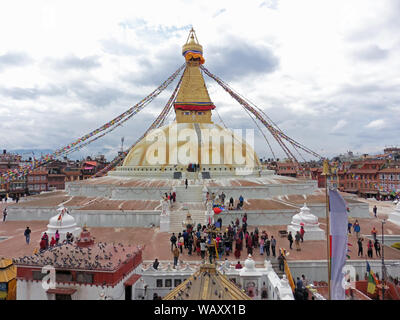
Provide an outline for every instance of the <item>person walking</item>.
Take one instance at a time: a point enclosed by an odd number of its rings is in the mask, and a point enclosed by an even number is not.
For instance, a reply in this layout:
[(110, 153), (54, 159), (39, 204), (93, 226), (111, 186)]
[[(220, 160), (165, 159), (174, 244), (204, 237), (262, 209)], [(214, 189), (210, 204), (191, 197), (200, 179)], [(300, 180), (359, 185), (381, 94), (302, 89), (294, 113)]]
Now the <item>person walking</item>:
[(290, 250), (291, 248), (292, 250), (293, 238), (291, 231), (289, 231), (289, 233), (287, 237), (289, 241), (290, 246)]
[(380, 250), (381, 248), (380, 243), (378, 239), (376, 239), (374, 245), (377, 258), (378, 256), (381, 257)]
[(181, 255), (183, 252), (184, 242), (184, 238), (182, 234), (181, 236), (181, 233), (179, 233), (178, 238), (178, 244), (180, 251)]
[(358, 238), (357, 245), (358, 243), (358, 256), (364, 257), (363, 256), (363, 246), (362, 242), (363, 240), (362, 238)]
[(243, 208), (244, 200), (243, 196), (241, 194), (239, 198), (239, 204), (238, 206), (241, 210)]
[(3, 222), (7, 221), (6, 220), (6, 219), (8, 212), (7, 214), (7, 209), (6, 207), (3, 211)]
[(348, 224), (348, 233), (351, 234), (352, 223), (349, 221)]
[(300, 245), (300, 240), (301, 238), (300, 233), (301, 232), (297, 231), (295, 236), (295, 240), (296, 250), (299, 251), (301, 250)]
[(24, 235), (26, 239), (26, 243), (29, 244), (30, 240), (30, 237), (31, 231), (28, 225), (24, 233)]
[(171, 251), (173, 251), (173, 247), (175, 246), (176, 248), (177, 237), (176, 239), (175, 233), (173, 233), (170, 239), (171, 245)]
[(263, 236), (261, 236), (259, 242), (259, 249), (260, 255), (263, 255), (264, 251), (264, 245), (265, 241)]
[(188, 185), (188, 181), (189, 180), (185, 179), (185, 189), (187, 189)]
[(375, 204), (373, 209), (374, 217), (377, 218), (377, 208)]
[(374, 226), (373, 229), (371, 231), (372, 237), (373, 235), (374, 243), (376, 241), (377, 231)]
[(271, 238), (271, 248), (272, 254), (275, 259), (276, 256), (275, 250), (276, 246), (276, 240), (272, 235)]
[(281, 251), (278, 257), (279, 267), (280, 272), (281, 271), (284, 271), (284, 262), (285, 258), (282, 253)]
[(266, 236), (265, 245), (266, 253), (268, 258), (270, 255), (270, 248), (271, 242), (268, 237), (269, 236)]
[(356, 220), (353, 226), (354, 231), (356, 235), (357, 239), (359, 239), (360, 229), (361, 229), (359, 224), (358, 221), (359, 220)]
[(179, 253), (180, 255), (179, 249), (175, 246), (173, 250), (174, 265), (173, 268), (175, 269), (178, 263)]
[(367, 246), (368, 250), (368, 256), (369, 258), (373, 258), (373, 248), (374, 246), (371, 240), (370, 239)]
[(303, 226), (301, 226), (300, 229), (300, 237), (302, 243), (304, 241), (304, 237), (305, 231)]

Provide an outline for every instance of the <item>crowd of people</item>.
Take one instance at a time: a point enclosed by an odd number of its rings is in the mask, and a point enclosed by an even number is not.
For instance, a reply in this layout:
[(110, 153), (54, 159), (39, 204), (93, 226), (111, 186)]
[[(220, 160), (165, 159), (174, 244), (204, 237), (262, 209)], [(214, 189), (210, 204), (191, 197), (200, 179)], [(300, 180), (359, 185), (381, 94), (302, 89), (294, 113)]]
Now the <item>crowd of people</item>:
[[(51, 240), (49, 240), (49, 237), (46, 231), (42, 236), (39, 244), (40, 252), (42, 252), (48, 249), (50, 248), (48, 247), (53, 247), (61, 244), (60, 239), (60, 235), (58, 230), (56, 230), (55, 235), (51, 237)], [(74, 237), (72, 233), (68, 232), (67, 231), (66, 237), (62, 243), (63, 244), (72, 244), (74, 241)], [(26, 229), (25, 232), (26, 234)]]
[[(351, 234), (352, 228), (357, 240), (358, 250), (358, 256), (360, 257), (364, 257), (364, 253), (363, 242), (366, 241), (367, 253), (367, 257), (369, 258), (373, 258), (374, 254), (373, 253), (374, 249), (376, 257), (381, 257), (381, 245), (377, 237), (377, 231), (375, 227), (373, 227), (371, 231), (371, 235), (373, 239), (364, 239), (364, 238), (360, 236), (361, 228), (359, 223), (356, 219), (353, 225), (349, 220), (348, 225), (348, 232), (350, 236)], [(373, 210), (375, 217), (376, 215), (376, 205)]]
[(222, 261), (222, 257), (227, 257), (233, 255), (236, 259), (240, 259), (244, 251), (246, 251), (246, 256), (254, 254), (254, 250), (258, 249), (260, 255), (264, 255), (276, 258), (277, 253), (276, 249), (277, 245), (277, 241), (273, 235), (269, 236), (265, 230), (260, 231), (257, 226), (254, 231), (249, 232), (247, 222), (247, 214), (245, 213), (241, 218), (241, 223), (238, 217), (227, 226), (223, 226), (221, 217), (213, 224), (203, 225), (199, 223), (196, 227), (188, 223), (185, 229), (177, 235), (174, 232), (170, 238), (170, 246), (174, 260), (174, 268), (178, 264), (179, 256), (186, 253), (190, 256), (196, 255), (204, 261), (208, 258), (211, 263), (218, 258)]
[[(206, 194), (206, 202), (211, 200), (213, 204), (213, 206), (221, 206), (225, 207), (226, 203), (225, 199), (228, 199), (223, 191), (221, 194), (216, 195), (215, 193), (211, 193), (211, 195), (208, 191)], [(238, 210), (242, 210), (244, 205), (244, 196), (240, 195), (237, 201), (235, 207), (235, 201), (232, 195), (229, 199), (228, 203), (228, 210), (234, 210), (234, 209)]]

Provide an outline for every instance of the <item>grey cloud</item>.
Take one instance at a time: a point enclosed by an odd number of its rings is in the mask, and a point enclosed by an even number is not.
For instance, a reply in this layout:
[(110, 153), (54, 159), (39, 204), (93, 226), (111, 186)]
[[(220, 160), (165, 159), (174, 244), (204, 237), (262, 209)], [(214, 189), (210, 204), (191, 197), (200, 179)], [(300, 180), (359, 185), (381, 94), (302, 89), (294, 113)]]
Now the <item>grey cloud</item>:
[(368, 47), (360, 50), (354, 53), (354, 56), (362, 60), (375, 62), (378, 60), (382, 60), (387, 58), (389, 54), (388, 50), (381, 49), (378, 45), (372, 45)]
[(70, 69), (87, 70), (95, 68), (102, 66), (101, 65), (98, 60), (99, 60), (99, 57), (95, 56), (91, 56), (80, 58), (73, 55), (72, 56), (66, 57), (60, 60), (53, 61), (53, 65), (57, 68), (67, 70), (65, 69)]
[(104, 86), (95, 83), (88, 85), (80, 81), (70, 83), (69, 88), (70, 93), (78, 99), (84, 101), (89, 104), (95, 107), (104, 107), (113, 103), (120, 99), (121, 97), (125, 96), (124, 92), (120, 91), (119, 89), (102, 87)]
[(140, 68), (140, 71), (131, 72), (127, 73), (121, 77), (121, 80), (132, 84), (136, 86), (158, 86), (164, 81), (184, 63), (184, 58), (180, 54), (180, 46), (174, 46), (173, 48), (167, 51), (164, 51), (162, 55), (157, 55), (153, 57), (139, 57), (138, 60)]
[(36, 88), (38, 87), (30, 88), (21, 88), (17, 87), (7, 88), (0, 88), (0, 94), (6, 97), (9, 97), (16, 100), (21, 100), (30, 99), (35, 100), (43, 96), (55, 96), (62, 95), (66, 92), (66, 88), (54, 86), (50, 86), (47, 88)]
[(28, 55), (24, 53), (13, 52), (9, 52), (3, 55), (0, 55), (0, 71), (5, 68), (7, 67), (18, 66), (23, 66), (28, 64), (32, 62), (32, 60)]
[[(257, 46), (235, 39), (231, 39), (230, 45), (218, 46), (212, 46), (204, 53), (206, 61), (206, 66), (210, 71), (223, 79), (228, 81), (231, 80), (242, 79), (247, 76), (255, 74), (273, 73), (279, 67), (279, 60), (268, 47), (261, 46)], [(208, 65), (207, 61), (211, 61)]]

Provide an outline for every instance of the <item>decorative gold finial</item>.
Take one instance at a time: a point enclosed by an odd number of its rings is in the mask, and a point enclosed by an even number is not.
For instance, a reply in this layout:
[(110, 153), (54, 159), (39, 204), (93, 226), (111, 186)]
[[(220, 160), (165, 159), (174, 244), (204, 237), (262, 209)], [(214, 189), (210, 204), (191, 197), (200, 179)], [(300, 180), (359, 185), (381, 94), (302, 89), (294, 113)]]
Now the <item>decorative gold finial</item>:
[(323, 170), (322, 175), (330, 175), (329, 163), (327, 159), (325, 159), (323, 163)]

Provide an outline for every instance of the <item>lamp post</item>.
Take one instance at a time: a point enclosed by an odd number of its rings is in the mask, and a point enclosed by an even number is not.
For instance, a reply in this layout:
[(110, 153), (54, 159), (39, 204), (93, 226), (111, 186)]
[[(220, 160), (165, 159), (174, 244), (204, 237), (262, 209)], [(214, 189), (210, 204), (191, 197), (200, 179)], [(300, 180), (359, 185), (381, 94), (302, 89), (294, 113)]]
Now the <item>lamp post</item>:
[(385, 292), (385, 272), (384, 267), (385, 269), (384, 262), (384, 229), (385, 219), (384, 219), (381, 221), (382, 225), (382, 246), (381, 244), (382, 252), (382, 287), (382, 300), (384, 300)]

